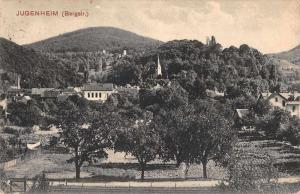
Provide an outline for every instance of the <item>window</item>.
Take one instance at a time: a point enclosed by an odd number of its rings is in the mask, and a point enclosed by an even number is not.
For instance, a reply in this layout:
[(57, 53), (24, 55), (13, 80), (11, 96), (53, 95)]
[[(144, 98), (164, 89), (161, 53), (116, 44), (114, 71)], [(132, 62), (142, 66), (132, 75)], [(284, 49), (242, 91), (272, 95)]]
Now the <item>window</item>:
[(101, 93), (99, 91), (99, 96), (101, 99)]
[(88, 98), (90, 98), (90, 93), (88, 91)]
[(95, 93), (95, 97), (97, 98), (98, 97), (98, 93)]
[(94, 98), (94, 93), (92, 91), (92, 98)]
[(285, 101), (282, 101), (282, 106), (285, 106), (286, 102), (285, 104)]
[(278, 98), (276, 96), (275, 98), (275, 102), (278, 102)]
[(296, 106), (294, 105), (292, 109), (293, 112), (297, 111), (296, 110)]

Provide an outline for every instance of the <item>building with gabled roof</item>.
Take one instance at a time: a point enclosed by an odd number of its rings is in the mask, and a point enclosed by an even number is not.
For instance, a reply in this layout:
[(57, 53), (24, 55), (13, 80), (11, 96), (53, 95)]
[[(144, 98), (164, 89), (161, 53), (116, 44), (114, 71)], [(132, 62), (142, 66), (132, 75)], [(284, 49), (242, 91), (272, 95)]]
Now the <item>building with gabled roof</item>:
[(278, 92), (271, 93), (269, 92), (265, 93), (261, 93), (261, 95), (260, 97), (264, 99), (267, 99), (273, 107), (278, 107), (285, 110), (289, 111), (291, 115), (296, 117), (300, 118), (300, 93), (296, 91), (292, 92), (284, 92), (276, 93)]
[(111, 83), (102, 83), (104, 84), (96, 83), (90, 83), (92, 84), (87, 84), (83, 85), (82, 90), (84, 98), (85, 98), (88, 100), (98, 101), (102, 101), (103, 102), (107, 100), (110, 95), (117, 92), (114, 88), (113, 84)]

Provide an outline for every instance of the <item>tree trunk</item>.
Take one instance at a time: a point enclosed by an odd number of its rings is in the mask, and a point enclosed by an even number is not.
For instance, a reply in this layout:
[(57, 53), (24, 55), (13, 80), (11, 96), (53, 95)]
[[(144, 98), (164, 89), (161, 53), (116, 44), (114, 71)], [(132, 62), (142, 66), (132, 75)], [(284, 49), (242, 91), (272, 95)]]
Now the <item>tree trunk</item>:
[(143, 182), (144, 178), (145, 166), (145, 165), (143, 162), (141, 165), (141, 179)]
[(186, 179), (187, 178), (190, 165), (189, 163), (185, 163), (184, 174), (184, 179)]
[(75, 148), (75, 160), (74, 158), (75, 165), (76, 175), (76, 179), (80, 179), (80, 169), (81, 165), (80, 167), (79, 163), (78, 148)]
[(178, 168), (180, 165), (182, 161), (180, 161), (182, 160), (178, 158), (180, 157), (176, 157), (176, 167)]
[(202, 162), (203, 168), (203, 177), (206, 178), (207, 178), (207, 160), (203, 160)]
[(76, 167), (76, 178), (77, 180), (80, 179), (80, 166), (78, 165), (74, 166)]

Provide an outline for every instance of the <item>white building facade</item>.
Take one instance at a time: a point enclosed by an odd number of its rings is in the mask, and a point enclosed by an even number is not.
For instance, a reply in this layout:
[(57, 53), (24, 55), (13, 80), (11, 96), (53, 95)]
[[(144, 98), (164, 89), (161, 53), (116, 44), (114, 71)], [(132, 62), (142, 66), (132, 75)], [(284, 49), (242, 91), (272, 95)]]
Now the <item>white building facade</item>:
[(116, 93), (116, 91), (113, 86), (113, 84), (109, 83), (105, 83), (103, 84), (88, 84), (83, 86), (82, 90), (84, 98), (88, 99), (86, 100), (98, 101), (102, 101), (102, 102), (106, 101), (111, 94)]

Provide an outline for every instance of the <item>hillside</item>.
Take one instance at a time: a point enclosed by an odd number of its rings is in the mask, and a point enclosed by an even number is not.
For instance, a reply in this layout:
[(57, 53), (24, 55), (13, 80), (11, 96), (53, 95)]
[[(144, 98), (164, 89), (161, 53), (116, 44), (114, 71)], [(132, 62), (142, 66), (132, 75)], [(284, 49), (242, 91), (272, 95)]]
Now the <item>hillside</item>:
[(269, 54), (269, 56), (280, 59), (283, 59), (289, 61), (291, 63), (298, 65), (300, 65), (300, 45), (298, 45), (298, 46), (288, 51), (286, 51), (278, 53), (273, 54)]
[(116, 28), (110, 27), (93, 27), (89, 28), (86, 28), (67, 33), (44, 40), (30, 44), (24, 46), (38, 50), (48, 52), (78, 51), (97, 51), (105, 49), (106, 50), (111, 50), (123, 48), (132, 48), (151, 47), (160, 45), (163, 42), (149, 38), (144, 37), (131, 32)]
[(28, 87), (59, 87), (71, 83), (73, 78), (71, 77), (75, 75), (71, 68), (62, 66), (58, 63), (53, 61), (31, 49), (26, 48), (3, 38), (0, 38), (0, 91), (6, 89), (10, 85), (16, 84), (16, 75), (21, 75), (21, 86), (25, 88)]

